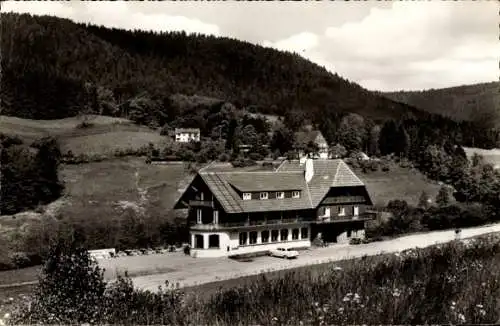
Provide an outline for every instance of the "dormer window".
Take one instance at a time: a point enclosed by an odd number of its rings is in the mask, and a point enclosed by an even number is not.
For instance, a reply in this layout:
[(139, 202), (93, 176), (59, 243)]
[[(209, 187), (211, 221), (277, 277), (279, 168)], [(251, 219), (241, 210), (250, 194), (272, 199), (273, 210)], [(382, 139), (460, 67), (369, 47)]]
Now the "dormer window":
[(276, 194), (276, 198), (279, 199), (284, 199), (284, 192), (277, 192)]
[(251, 200), (251, 193), (243, 193), (243, 200)]
[(260, 195), (260, 200), (264, 200), (268, 199), (268, 192), (261, 192)]
[(298, 191), (293, 191), (292, 194), (292, 198), (300, 198), (300, 192)]

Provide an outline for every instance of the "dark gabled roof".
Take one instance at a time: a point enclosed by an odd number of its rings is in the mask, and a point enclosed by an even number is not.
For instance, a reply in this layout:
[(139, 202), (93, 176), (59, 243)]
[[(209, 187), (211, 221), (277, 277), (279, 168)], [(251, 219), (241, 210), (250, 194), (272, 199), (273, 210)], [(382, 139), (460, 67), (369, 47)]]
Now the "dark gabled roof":
[(299, 143), (303, 144), (307, 144), (310, 142), (314, 142), (319, 134), (320, 134), (320, 132), (316, 130), (311, 130), (313, 131), (304, 131), (296, 132), (295, 134), (296, 142)]
[(288, 191), (304, 189), (305, 182), (303, 174), (299, 172), (283, 173), (269, 172), (263, 172), (259, 173), (232, 173), (225, 178), (230, 184), (241, 192), (275, 191)]
[[(246, 213), (255, 212), (312, 209), (317, 207), (332, 187), (353, 187), (364, 186), (363, 182), (359, 179), (343, 161), (339, 160), (313, 160), (314, 177), (307, 184), (304, 175), (305, 166), (296, 161), (285, 161), (274, 171), (231, 171), (218, 171), (213, 168), (200, 170), (198, 174), (209, 188), (211, 192), (227, 213)], [(243, 200), (239, 192), (281, 191), (301, 190), (301, 198), (294, 198), (259, 200)], [(367, 202), (371, 201), (367, 193)]]
[[(207, 172), (203, 171), (199, 173), (215, 197), (223, 207), (227, 213), (274, 211), (295, 210), (313, 208), (307, 195), (307, 187), (302, 173), (251, 172)], [(243, 200), (233, 187), (237, 187), (236, 183), (241, 187), (245, 187), (242, 192), (262, 191), (297, 190), (301, 191), (301, 198), (293, 198), (261, 200)], [(270, 182), (265, 180), (268, 179), (274, 181), (284, 180), (284, 183), (278, 183), (283, 186), (274, 186), (277, 189), (267, 189), (273, 186)], [(261, 184), (265, 188), (258, 188)], [(292, 187), (290, 189), (284, 188), (288, 186)], [(290, 184), (293, 180), (294, 184)]]
[[(347, 165), (345, 162), (339, 159), (329, 160), (317, 159), (319, 160), (313, 160), (314, 175), (308, 185), (312, 203), (315, 208), (327, 193), (331, 187), (347, 187), (364, 186), (364, 184)], [(297, 161), (287, 161), (277, 169), (279, 172), (292, 171), (303, 171), (304, 167)]]

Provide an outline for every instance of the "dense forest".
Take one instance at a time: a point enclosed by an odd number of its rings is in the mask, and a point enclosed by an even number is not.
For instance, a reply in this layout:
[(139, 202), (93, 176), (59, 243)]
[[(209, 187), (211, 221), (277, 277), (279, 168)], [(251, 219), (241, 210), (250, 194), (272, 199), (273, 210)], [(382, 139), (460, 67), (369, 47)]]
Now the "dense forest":
[(405, 91), (381, 93), (381, 95), (385, 96), (393, 100), (413, 106), (431, 113), (439, 114), (450, 117), (457, 120), (463, 120), (476, 121), (480, 123), (491, 127), (500, 126), (500, 82), (491, 82), (471, 85), (467, 85), (440, 89), (433, 89), (421, 91)]
[[(22, 15), (9, 13), (2, 15), (1, 27), (5, 33), (1, 40), (3, 76), (2, 99), (3, 114), (36, 119), (50, 119), (72, 116), (84, 109), (93, 109), (105, 114), (118, 114), (124, 103), (147, 92), (147, 96), (159, 104), (159, 109), (168, 116), (169, 107), (163, 101), (173, 94), (199, 95), (222, 99), (232, 103), (238, 108), (251, 107), (260, 112), (281, 115), (288, 111), (303, 111), (311, 115), (338, 112), (354, 112), (376, 120), (406, 116), (426, 116), (409, 106), (397, 103), (372, 93), (349, 81), (295, 54), (287, 53), (232, 39), (200, 35), (187, 35), (183, 32), (159, 33), (140, 31), (128, 31), (74, 23), (69, 20), (54, 17)], [(97, 106), (97, 99), (101, 99), (107, 105)]]

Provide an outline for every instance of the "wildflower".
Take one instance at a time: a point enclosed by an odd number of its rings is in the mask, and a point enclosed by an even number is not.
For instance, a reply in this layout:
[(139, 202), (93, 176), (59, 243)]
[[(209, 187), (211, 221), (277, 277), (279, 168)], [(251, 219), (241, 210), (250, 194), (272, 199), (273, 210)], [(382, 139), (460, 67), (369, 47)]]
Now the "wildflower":
[(277, 317), (273, 317), (272, 320), (274, 321), (278, 321), (278, 318)]
[(351, 299), (347, 296), (346, 295), (343, 299), (343, 302), (349, 302), (350, 300)]
[(315, 302), (314, 305), (314, 306), (318, 307), (319, 306), (319, 302)]
[(486, 282), (482, 282), (481, 285), (481, 286), (485, 287), (483, 286), (486, 286)]
[(486, 311), (484, 309), (480, 309), (479, 313), (480, 313), (481, 316), (485, 316), (486, 315)]
[(465, 322), (465, 316), (461, 313), (460, 314), (459, 312), (458, 317), (462, 322)]
[(481, 304), (476, 304), (476, 307), (479, 308), (483, 308), (483, 305)]
[(343, 307), (340, 307), (338, 310), (339, 313), (343, 313), (344, 309)]
[(456, 304), (456, 302), (452, 301), (451, 304), (453, 306), (457, 305)]
[(342, 268), (337, 266), (333, 268), (335, 269), (333, 270), (337, 271), (341, 271), (342, 269)]
[(393, 297), (399, 297), (401, 294), (400, 290), (396, 288), (393, 293)]

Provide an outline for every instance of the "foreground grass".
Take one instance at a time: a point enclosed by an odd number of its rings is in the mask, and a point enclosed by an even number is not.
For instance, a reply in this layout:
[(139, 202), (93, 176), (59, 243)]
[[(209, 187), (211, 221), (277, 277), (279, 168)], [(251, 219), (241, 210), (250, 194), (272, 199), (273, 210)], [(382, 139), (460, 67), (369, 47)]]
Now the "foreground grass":
[[(287, 325), (356, 324), (495, 323), (500, 320), (500, 281), (498, 275), (500, 268), (500, 235), (495, 234), (473, 239), (423, 249), (409, 250), (400, 254), (369, 257), (348, 262), (341, 267), (334, 265), (320, 270), (303, 269), (285, 273), (277, 277), (262, 276), (255, 280), (229, 289), (220, 289), (208, 297), (173, 289), (162, 290), (158, 293), (136, 290), (125, 279), (112, 284), (92, 314), (94, 323), (196, 325), (200, 324), (221, 325), (270, 325), (274, 324)], [(16, 323), (37, 322), (49, 323), (49, 320), (37, 320), (30, 310), (26, 310), (11, 321)], [(82, 322), (58, 319), (58, 315), (50, 315), (54, 323)]]

